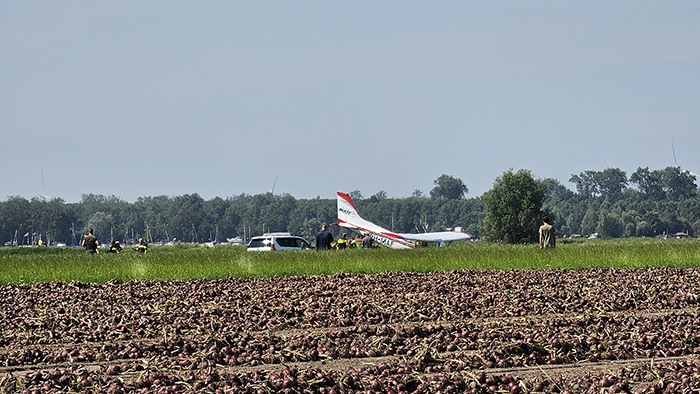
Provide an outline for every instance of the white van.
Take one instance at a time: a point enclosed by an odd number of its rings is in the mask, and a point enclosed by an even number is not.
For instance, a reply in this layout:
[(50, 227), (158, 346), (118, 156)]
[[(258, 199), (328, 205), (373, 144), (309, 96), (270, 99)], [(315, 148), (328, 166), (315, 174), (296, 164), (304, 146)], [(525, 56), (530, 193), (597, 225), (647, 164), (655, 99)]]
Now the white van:
[(283, 250), (299, 250), (314, 249), (307, 241), (302, 238), (297, 236), (293, 236), (289, 233), (266, 233), (261, 236), (253, 237), (250, 241), (247, 247), (247, 251), (260, 251)]

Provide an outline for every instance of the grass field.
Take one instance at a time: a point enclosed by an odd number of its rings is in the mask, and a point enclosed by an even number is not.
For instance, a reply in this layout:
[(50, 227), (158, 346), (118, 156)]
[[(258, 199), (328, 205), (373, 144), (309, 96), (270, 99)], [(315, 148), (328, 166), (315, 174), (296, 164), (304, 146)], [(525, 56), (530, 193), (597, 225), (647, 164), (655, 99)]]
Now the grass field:
[(212, 248), (188, 245), (152, 246), (146, 256), (129, 249), (118, 255), (103, 253), (86, 256), (83, 249), (63, 248), (0, 248), (0, 284), (50, 282), (54, 281), (102, 283), (112, 280), (123, 282), (135, 279), (174, 280), (233, 277), (280, 277), (300, 275), (331, 274), (338, 272), (355, 273), (372, 273), (402, 271), (424, 272), (469, 269), (477, 270), (538, 269), (554, 268), (581, 269), (595, 267), (640, 268), (660, 266), (689, 268), (700, 266), (700, 241), (694, 239), (678, 240), (648, 239), (590, 240), (571, 242), (560, 242), (556, 250), (541, 250), (535, 245), (504, 245), (476, 242), (454, 245), (449, 248), (428, 248), (413, 250), (393, 250), (389, 249), (330, 251), (298, 251), (250, 253), (240, 246), (219, 246)]

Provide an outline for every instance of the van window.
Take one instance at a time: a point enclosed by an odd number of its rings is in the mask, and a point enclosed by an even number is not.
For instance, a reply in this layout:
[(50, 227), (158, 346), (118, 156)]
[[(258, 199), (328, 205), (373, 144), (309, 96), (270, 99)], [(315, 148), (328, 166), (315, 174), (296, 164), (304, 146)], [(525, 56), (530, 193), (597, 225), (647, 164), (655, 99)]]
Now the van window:
[(277, 243), (282, 247), (297, 247), (296, 239), (292, 238), (277, 238)]
[(270, 246), (270, 240), (268, 239), (252, 239), (250, 242), (249, 246), (250, 248), (259, 247), (265, 247)]

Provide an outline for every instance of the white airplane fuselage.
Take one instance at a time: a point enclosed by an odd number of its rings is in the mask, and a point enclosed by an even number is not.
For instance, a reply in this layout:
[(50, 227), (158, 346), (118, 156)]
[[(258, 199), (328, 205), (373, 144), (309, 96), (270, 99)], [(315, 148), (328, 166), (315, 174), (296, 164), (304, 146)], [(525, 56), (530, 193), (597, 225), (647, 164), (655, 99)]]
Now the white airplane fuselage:
[(345, 228), (357, 230), (364, 235), (368, 235), (376, 242), (384, 246), (396, 249), (406, 249), (415, 248), (417, 245), (416, 241), (434, 242), (441, 246), (445, 246), (445, 241), (449, 242), (459, 240), (469, 239), (472, 238), (470, 234), (457, 232), (444, 232), (417, 234), (405, 234), (395, 233), (381, 227), (360, 217), (355, 208), (349, 195), (345, 193), (337, 192), (338, 221), (338, 225)]

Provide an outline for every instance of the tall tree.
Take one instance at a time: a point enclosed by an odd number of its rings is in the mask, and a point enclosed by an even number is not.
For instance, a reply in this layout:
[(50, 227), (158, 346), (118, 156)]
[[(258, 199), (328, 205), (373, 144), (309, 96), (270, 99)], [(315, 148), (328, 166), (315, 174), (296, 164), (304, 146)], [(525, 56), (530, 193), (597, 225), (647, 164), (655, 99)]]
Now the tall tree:
[(363, 199), (363, 196), (360, 190), (356, 189), (348, 193), (352, 200), (354, 201), (358, 201)]
[(585, 198), (589, 198), (594, 197), (598, 195), (599, 191), (598, 185), (596, 181), (596, 171), (587, 170), (583, 172), (578, 175), (572, 175), (568, 181), (575, 184), (578, 193)]
[(537, 231), (542, 219), (542, 208), (547, 188), (544, 182), (534, 179), (530, 171), (522, 169), (515, 173), (510, 169), (495, 180), (493, 188), (484, 195), (484, 205), (486, 214), (481, 232), (488, 240), (497, 241), (513, 244), (524, 242), (535, 242), (537, 238)]
[(649, 171), (648, 167), (643, 168), (639, 167), (630, 177), (630, 182), (636, 185), (639, 191), (646, 199), (659, 200), (664, 197), (663, 182), (663, 174), (660, 170)]
[(589, 207), (583, 217), (581, 223), (580, 227), (582, 233), (586, 235), (590, 235), (596, 232), (598, 220), (599, 220), (598, 214), (595, 209)]
[(624, 231), (623, 224), (619, 217), (615, 214), (602, 212), (600, 216), (598, 224), (596, 229), (599, 234), (604, 237), (608, 237), (617, 238), (622, 236)]
[(114, 223), (112, 216), (99, 211), (92, 216), (88, 222), (87, 227), (94, 229), (94, 233), (101, 242), (103, 242), (111, 240), (110, 235), (111, 237), (110, 231)]
[(449, 175), (443, 174), (433, 182), (435, 186), (430, 192), (431, 198), (438, 199), (462, 199), (468, 193), (468, 189), (461, 179)]
[(627, 177), (625, 172), (618, 168), (606, 168), (606, 169), (596, 174), (596, 180), (600, 192), (602, 196), (607, 197), (618, 198), (624, 189), (627, 187), (628, 183)]
[(596, 171), (588, 170), (583, 172), (578, 175), (572, 175), (569, 181), (575, 184), (579, 194), (586, 198), (604, 196), (602, 197), (618, 198), (622, 192), (627, 187), (628, 181), (625, 172), (617, 168), (607, 168), (602, 171)]
[(375, 202), (387, 199), (388, 197), (387, 191), (381, 190), (380, 191), (376, 193), (370, 197), (370, 201)]
[(668, 198), (675, 201), (692, 197), (697, 187), (695, 183), (696, 180), (696, 176), (686, 171), (680, 169), (680, 167), (666, 167), (662, 173), (662, 179), (666, 192)]

